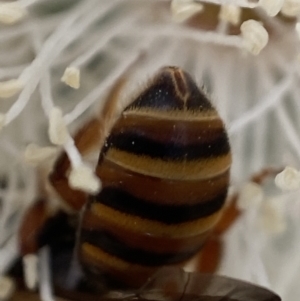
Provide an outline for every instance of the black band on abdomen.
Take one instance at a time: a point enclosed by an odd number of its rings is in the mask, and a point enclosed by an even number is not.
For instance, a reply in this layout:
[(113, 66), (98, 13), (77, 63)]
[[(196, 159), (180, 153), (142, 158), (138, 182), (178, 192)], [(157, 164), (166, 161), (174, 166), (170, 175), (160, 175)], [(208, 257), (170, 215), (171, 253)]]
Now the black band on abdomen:
[(149, 201), (135, 197), (125, 191), (112, 187), (104, 187), (100, 194), (95, 197), (95, 201), (103, 204), (121, 212), (126, 213), (144, 218), (161, 222), (168, 224), (175, 224), (190, 221), (209, 216), (221, 209), (225, 201), (227, 191), (221, 191), (218, 196), (206, 202), (193, 205), (166, 205), (149, 202)]

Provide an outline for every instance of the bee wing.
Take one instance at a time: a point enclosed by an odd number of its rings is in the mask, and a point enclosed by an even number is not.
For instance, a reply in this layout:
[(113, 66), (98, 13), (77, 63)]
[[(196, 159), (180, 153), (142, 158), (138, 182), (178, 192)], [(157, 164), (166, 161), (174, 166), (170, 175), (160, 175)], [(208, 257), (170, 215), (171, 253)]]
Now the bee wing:
[(198, 273), (188, 273), (179, 268), (163, 268), (144, 285), (138, 295), (141, 299), (152, 300), (191, 301), (189, 300), (198, 301), (281, 301), (280, 297), (271, 291), (262, 287), (246, 282), (223, 276)]

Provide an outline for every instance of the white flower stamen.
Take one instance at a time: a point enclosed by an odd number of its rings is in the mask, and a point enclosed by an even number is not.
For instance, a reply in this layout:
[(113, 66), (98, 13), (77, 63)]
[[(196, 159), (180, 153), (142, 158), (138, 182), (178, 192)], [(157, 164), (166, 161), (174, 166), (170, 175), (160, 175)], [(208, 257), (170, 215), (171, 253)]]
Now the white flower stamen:
[(264, 229), (271, 234), (279, 234), (285, 231), (287, 226), (286, 223), (284, 215), (283, 207), (283, 203), (281, 199), (273, 198), (274, 199), (269, 199), (264, 202), (263, 205), (261, 219), (261, 224), (263, 228)]
[(89, 193), (95, 194), (96, 193), (100, 191), (101, 185), (100, 179), (97, 177), (89, 166), (82, 164), (79, 166), (71, 169), (71, 171), (69, 177), (69, 183), (71, 187), (85, 191)]
[(240, 192), (237, 205), (240, 209), (245, 210), (250, 209), (248, 208), (256, 207), (261, 204), (261, 203), (263, 199), (263, 191), (260, 185), (257, 184), (253, 182), (249, 182), (243, 186)]
[(289, 17), (295, 17), (300, 14), (300, 1), (298, 0), (285, 0), (283, 6), (281, 10), (281, 13)]
[(300, 188), (300, 172), (295, 169), (296, 168), (290, 167), (288, 166), (280, 173), (275, 177), (275, 184), (280, 188), (283, 190), (291, 191), (296, 190)]
[(266, 12), (269, 16), (273, 17), (277, 15), (279, 13), (283, 6), (285, 0), (260, 0), (259, 2), (259, 6), (261, 6)]
[(1, 113), (0, 114), (0, 132), (2, 130), (5, 125), (6, 121), (6, 115)]
[(42, 248), (39, 252), (39, 262), (40, 260), (39, 271), (40, 276), (39, 287), (40, 298), (41, 300), (50, 301), (55, 301), (53, 291), (51, 278), (50, 259), (50, 251), (48, 246)]
[(171, 5), (171, 9), (172, 17), (174, 21), (180, 23), (185, 21), (197, 13), (201, 12), (203, 9), (203, 5), (199, 3), (197, 3), (192, 0), (172, 0)]
[(13, 24), (19, 21), (24, 18), (27, 14), (27, 10), (16, 1), (15, 2), (5, 3), (0, 3), (0, 22), (4, 23), (5, 24)]
[(71, 66), (67, 68), (66, 68), (64, 73), (61, 79), (61, 81), (65, 83), (69, 86), (75, 89), (78, 89), (80, 86), (80, 70), (76, 67)]
[(269, 38), (268, 32), (266, 30), (260, 22), (253, 20), (250, 20), (243, 22), (241, 26), (241, 32), (244, 42), (244, 46), (248, 51), (254, 55), (258, 55), (265, 46), (267, 45)]
[(23, 257), (23, 263), (24, 275), (25, 283), (28, 289), (32, 290), (36, 289), (38, 282), (38, 258), (36, 254), (28, 254)]
[(56, 107), (53, 107), (49, 115), (49, 127), (48, 132), (50, 140), (53, 144), (58, 145), (62, 145), (67, 143), (67, 141), (70, 137), (70, 135), (67, 129), (67, 127), (64, 121), (62, 112), (60, 108)]
[(230, 4), (232, 5), (222, 5), (220, 9), (219, 18), (221, 20), (226, 21), (234, 25), (236, 25), (240, 23), (241, 12), (241, 8), (238, 6), (234, 5)]
[(297, 22), (295, 26), (295, 29), (298, 36), (298, 39), (300, 39), (300, 22)]
[(11, 80), (0, 82), (0, 98), (8, 98), (15, 95), (20, 92), (23, 88), (24, 87), (24, 83), (21, 80), (17, 79), (11, 79)]
[(55, 147), (41, 147), (35, 144), (29, 144), (26, 148), (24, 154), (24, 158), (25, 162), (35, 165), (37, 164), (44, 163), (46, 159), (47, 160), (52, 159), (57, 155), (58, 149)]

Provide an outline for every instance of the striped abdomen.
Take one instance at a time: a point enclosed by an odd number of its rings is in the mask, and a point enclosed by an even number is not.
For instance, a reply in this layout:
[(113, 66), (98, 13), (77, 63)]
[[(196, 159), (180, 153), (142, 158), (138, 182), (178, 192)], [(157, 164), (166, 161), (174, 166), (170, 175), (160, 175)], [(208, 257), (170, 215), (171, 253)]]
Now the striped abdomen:
[(103, 273), (136, 286), (142, 284), (149, 275), (162, 265), (182, 263), (199, 251), (211, 229), (218, 221), (226, 197), (229, 180), (229, 170), (231, 162), (230, 147), (223, 123), (216, 111), (188, 74), (175, 67), (166, 67), (159, 72), (144, 92), (125, 109), (122, 115), (113, 128), (101, 153), (96, 171), (103, 184), (103, 189), (98, 195), (92, 198), (83, 215), (79, 252), (81, 262), (85, 269), (94, 274)]

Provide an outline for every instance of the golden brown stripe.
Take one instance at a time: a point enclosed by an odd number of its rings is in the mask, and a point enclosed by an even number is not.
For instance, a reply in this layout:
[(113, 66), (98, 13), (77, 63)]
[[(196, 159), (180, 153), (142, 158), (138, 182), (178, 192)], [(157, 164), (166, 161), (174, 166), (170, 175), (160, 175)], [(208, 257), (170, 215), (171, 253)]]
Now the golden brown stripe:
[(197, 120), (193, 120), (188, 118), (180, 119), (163, 118), (159, 118), (161, 111), (149, 110), (148, 109), (149, 113), (154, 113), (149, 115), (143, 115), (143, 110), (140, 109), (135, 111), (128, 111), (124, 112), (114, 127), (114, 128), (123, 127), (128, 128), (137, 126), (144, 126), (150, 129), (157, 125), (168, 130), (172, 130), (174, 124), (180, 126), (186, 126), (191, 127), (196, 130), (211, 129), (216, 129), (223, 128), (224, 124), (218, 114), (214, 111), (200, 112), (202, 113), (197, 114), (193, 112), (172, 111), (171, 113), (179, 116), (181, 115), (185, 117), (189, 116), (190, 117), (197, 116)]
[(151, 118), (130, 115), (126, 117), (122, 116), (115, 125), (112, 131), (112, 134), (122, 133), (133, 130), (144, 134), (147, 138), (161, 142), (174, 142), (184, 144), (190, 144), (208, 142), (213, 141), (221, 136), (226, 136), (223, 124), (221, 120), (222, 119), (206, 120), (195, 122), (166, 120), (160, 119), (154, 120)]
[(102, 180), (103, 187), (110, 186), (114, 186), (124, 190), (136, 197), (160, 204), (181, 205), (181, 204), (190, 205), (201, 202), (205, 202), (216, 197), (221, 191), (225, 191), (227, 189), (229, 182), (229, 169), (217, 177), (203, 180), (175, 180), (161, 179), (143, 175), (125, 169), (120, 166), (106, 160), (105, 160), (97, 167), (96, 174)]
[(202, 218), (194, 221), (182, 223), (174, 225), (168, 225), (161, 222), (153, 221), (120, 212), (102, 204), (96, 203), (93, 203), (90, 208), (91, 212), (100, 219), (107, 223), (114, 225), (118, 225), (120, 227), (124, 227), (127, 231), (131, 231), (143, 234), (148, 233), (148, 235), (159, 236), (168, 236), (171, 238), (179, 238), (195, 236), (205, 232), (212, 228), (217, 222), (221, 216), (222, 210), (219, 211), (205, 218)]
[[(127, 262), (109, 254), (96, 247), (92, 245), (87, 243), (83, 243), (80, 247), (79, 254), (81, 263), (87, 268), (91, 267), (93, 272), (95, 273), (95, 268), (99, 268), (99, 274), (103, 274), (103, 271), (113, 276), (117, 279), (134, 287), (140, 287), (157, 269), (157, 267), (147, 267), (140, 265)], [(127, 276), (130, 274), (130, 277)], [(97, 277), (97, 273), (95, 276)]]
[(125, 244), (133, 248), (148, 250), (150, 252), (160, 253), (185, 252), (190, 252), (196, 248), (202, 245), (205, 240), (209, 234), (210, 231), (207, 231), (198, 235), (188, 237), (180, 238), (172, 238), (159, 236), (149, 235), (145, 235), (145, 233), (141, 233), (129, 230), (127, 228), (121, 227), (115, 223), (111, 223), (108, 221), (100, 220), (94, 213), (90, 211), (86, 211), (83, 218), (82, 223), (82, 228), (86, 230), (94, 231), (101, 230), (107, 231), (113, 234), (117, 238)]
[(105, 155), (105, 159), (131, 171), (158, 178), (178, 180), (184, 179), (185, 180), (199, 180), (208, 179), (220, 175), (229, 170), (231, 162), (231, 153), (219, 157), (207, 158), (202, 160), (185, 162), (181, 161), (165, 161), (144, 156), (139, 156), (112, 148), (110, 148)]
[(81, 234), (81, 241), (88, 243), (94, 246), (111, 255), (123, 260), (131, 263), (136, 264), (147, 266), (161, 266), (167, 264), (177, 264), (185, 261), (198, 252), (201, 246), (197, 245), (189, 252), (173, 252), (169, 253), (163, 252), (158, 253), (143, 249), (136, 248), (132, 248), (132, 246), (127, 245), (122, 241), (121, 241), (109, 232), (103, 231), (96, 231), (83, 230)]
[(133, 265), (128, 262), (119, 259), (119, 258), (112, 256), (111, 255), (92, 245), (88, 243), (84, 243), (81, 245), (81, 249), (82, 255), (91, 258), (94, 262), (94, 264), (99, 265), (99, 264), (103, 265), (107, 265), (109, 267), (114, 267), (115, 269), (122, 270), (126, 270)]
[(184, 111), (180, 110), (176, 110), (164, 111), (156, 109), (148, 108), (141, 108), (133, 107), (123, 112), (123, 116), (127, 117), (131, 116), (138, 117), (144, 117), (151, 118), (155, 120), (159, 119), (164, 120), (184, 121), (195, 122), (199, 121), (202, 122), (212, 122), (221, 120), (219, 116), (215, 110), (201, 111), (203, 112), (188, 110)]

